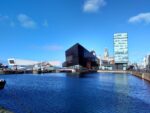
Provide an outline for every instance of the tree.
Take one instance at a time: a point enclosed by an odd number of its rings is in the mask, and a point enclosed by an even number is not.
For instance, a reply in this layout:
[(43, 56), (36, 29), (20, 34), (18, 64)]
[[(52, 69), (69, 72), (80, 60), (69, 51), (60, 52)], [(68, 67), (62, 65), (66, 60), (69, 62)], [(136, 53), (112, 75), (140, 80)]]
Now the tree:
[(3, 68), (3, 64), (1, 62), (0, 64), (0, 68)]

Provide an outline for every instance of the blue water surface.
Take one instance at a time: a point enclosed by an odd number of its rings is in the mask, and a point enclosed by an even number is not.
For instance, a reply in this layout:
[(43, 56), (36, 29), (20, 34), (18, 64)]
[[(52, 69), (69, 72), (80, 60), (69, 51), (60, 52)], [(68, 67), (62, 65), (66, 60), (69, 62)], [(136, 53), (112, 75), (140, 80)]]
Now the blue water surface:
[(150, 113), (150, 83), (134, 76), (129, 74), (122, 74), (100, 73), (96, 73), (79, 75), (66, 73), (51, 73), (49, 74), (44, 74), (38, 75), (34, 74), (14, 75), (0, 75), (0, 79), (6, 79), (7, 83), (4, 90), (0, 90), (0, 106), (7, 108), (15, 113)]

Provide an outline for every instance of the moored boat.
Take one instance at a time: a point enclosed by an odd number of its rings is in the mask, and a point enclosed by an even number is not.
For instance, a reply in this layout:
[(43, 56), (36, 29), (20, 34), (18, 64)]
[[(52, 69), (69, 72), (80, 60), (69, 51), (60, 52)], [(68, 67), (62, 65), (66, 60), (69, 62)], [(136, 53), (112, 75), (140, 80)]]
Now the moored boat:
[(6, 83), (6, 81), (4, 80), (0, 80), (0, 90), (3, 89)]

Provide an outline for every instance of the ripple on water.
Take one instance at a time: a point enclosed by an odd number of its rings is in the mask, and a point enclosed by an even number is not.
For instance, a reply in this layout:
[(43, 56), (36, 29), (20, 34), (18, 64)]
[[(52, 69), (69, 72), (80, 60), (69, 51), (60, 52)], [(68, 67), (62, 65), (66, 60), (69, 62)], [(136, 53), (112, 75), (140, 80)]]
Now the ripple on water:
[(121, 75), (111, 74), (102, 74), (98, 73), (88, 74), (83, 76), (79, 76), (75, 77), (73, 74), (70, 78), (68, 74), (62, 73), (57, 74), (53, 73), (49, 74), (45, 74), (41, 76), (39, 75), (22, 75), (0, 76), (0, 78), (6, 78), (7, 84), (4, 90), (0, 91), (0, 104), (7, 108), (8, 108), (16, 113), (149, 113), (150, 109), (150, 84), (139, 79), (133, 76), (126, 74)]

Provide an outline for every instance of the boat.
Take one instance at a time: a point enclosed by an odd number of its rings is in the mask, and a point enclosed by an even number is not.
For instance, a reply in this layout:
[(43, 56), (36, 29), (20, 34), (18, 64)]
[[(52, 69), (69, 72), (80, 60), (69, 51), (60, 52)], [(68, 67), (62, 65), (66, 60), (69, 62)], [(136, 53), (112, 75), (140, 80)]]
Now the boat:
[(1, 80), (0, 78), (0, 90), (3, 89), (6, 83), (6, 81), (5, 80)]

